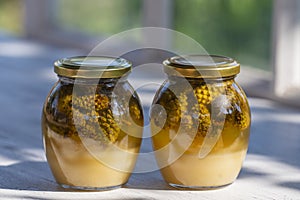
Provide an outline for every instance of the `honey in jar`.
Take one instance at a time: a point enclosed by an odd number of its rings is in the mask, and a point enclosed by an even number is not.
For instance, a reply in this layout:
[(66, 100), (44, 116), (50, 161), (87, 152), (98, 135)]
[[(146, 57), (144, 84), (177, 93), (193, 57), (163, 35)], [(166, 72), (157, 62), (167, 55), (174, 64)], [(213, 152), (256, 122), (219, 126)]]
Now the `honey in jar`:
[(58, 184), (65, 188), (89, 190), (104, 190), (116, 188), (121, 186), (127, 182), (135, 165), (141, 143), (143, 120), (143, 114), (139, 99), (126, 78), (131, 69), (131, 62), (121, 58), (99, 57), (73, 57), (57, 60), (54, 65), (54, 69), (58, 76), (58, 81), (51, 90), (44, 105), (42, 113), (42, 129), (44, 145), (47, 159), (52, 172)]
[(249, 107), (246, 96), (241, 87), (236, 83), (235, 78), (240, 70), (240, 64), (231, 58), (220, 56), (194, 55), (184, 56), (173, 57), (164, 61), (164, 71), (169, 77), (158, 90), (154, 99), (151, 114), (151, 122), (152, 142), (155, 152), (156, 160), (162, 175), (165, 180), (169, 185), (180, 188), (203, 189), (208, 189), (221, 187), (232, 183), (237, 177), (240, 171), (247, 152), (251, 120)]

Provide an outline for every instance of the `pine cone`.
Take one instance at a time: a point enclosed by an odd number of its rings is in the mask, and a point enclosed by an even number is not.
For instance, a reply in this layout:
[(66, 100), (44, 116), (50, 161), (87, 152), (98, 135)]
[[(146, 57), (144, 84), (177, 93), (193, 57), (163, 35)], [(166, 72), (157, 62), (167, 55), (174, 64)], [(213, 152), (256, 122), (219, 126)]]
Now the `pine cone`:
[(247, 128), (249, 126), (250, 122), (249, 118), (243, 113), (238, 112), (238, 113), (235, 114), (235, 123), (236, 121), (235, 125), (242, 129), (242, 130)]
[(198, 101), (198, 104), (201, 105), (201, 104), (206, 105), (210, 104), (212, 100), (212, 95), (211, 95), (209, 90), (206, 84), (199, 86), (194, 89), (194, 93)]
[(199, 119), (198, 134), (200, 133), (204, 138), (209, 130), (211, 124), (210, 113), (206, 106), (200, 104), (199, 107)]
[(67, 117), (72, 119), (72, 123), (68, 125), (79, 135), (79, 136), (92, 138), (96, 140), (105, 140), (105, 136), (109, 141), (114, 142), (117, 140), (120, 130), (120, 129), (114, 119), (112, 112), (110, 108), (110, 102), (109, 98), (105, 95), (101, 94), (95, 94), (97, 95), (77, 96), (71, 98), (71, 102), (69, 95), (65, 100), (68, 105), (73, 104), (73, 110), (70, 106), (68, 107), (71, 111)]

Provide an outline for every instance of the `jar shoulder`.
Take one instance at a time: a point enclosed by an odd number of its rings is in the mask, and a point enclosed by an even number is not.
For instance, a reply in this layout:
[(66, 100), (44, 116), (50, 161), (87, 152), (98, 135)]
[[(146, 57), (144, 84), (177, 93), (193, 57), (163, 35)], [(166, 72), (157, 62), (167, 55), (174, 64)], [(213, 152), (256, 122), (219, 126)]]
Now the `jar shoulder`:
[(189, 81), (180, 79), (179, 81), (166, 80), (161, 86), (154, 97), (153, 104), (167, 105), (171, 103), (178, 104), (182, 103), (185, 105), (192, 104), (196, 104), (203, 105), (207, 107), (213, 105), (229, 107), (234, 107), (241, 112), (243, 111), (250, 112), (250, 110), (246, 94), (238, 83), (234, 81), (234, 79), (223, 81)]
[(116, 84), (113, 86), (105, 84), (106, 85), (98, 84), (100, 85), (73, 84), (65, 83), (58, 81), (53, 87), (50, 91), (48, 95), (44, 104), (43, 113), (54, 118), (71, 116), (73, 112), (78, 110), (81, 112), (90, 114), (95, 115), (100, 112), (106, 110), (110, 110), (117, 116), (123, 115), (128, 113), (132, 111), (132, 109), (139, 111), (139, 115), (142, 115), (142, 108), (139, 97), (131, 85), (126, 81)]

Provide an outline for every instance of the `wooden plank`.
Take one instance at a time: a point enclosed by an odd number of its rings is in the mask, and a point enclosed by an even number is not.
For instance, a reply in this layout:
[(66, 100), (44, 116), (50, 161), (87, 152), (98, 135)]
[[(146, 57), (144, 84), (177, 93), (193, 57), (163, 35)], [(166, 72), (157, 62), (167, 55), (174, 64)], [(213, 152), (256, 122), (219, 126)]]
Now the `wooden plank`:
[[(16, 57), (2, 56), (0, 50), (0, 65), (5, 67), (1, 68), (0, 90), (2, 94), (0, 98), (1, 111), (0, 116), (0, 199), (125, 199), (170, 199), (174, 200), (185, 199), (277, 199), (300, 199), (300, 131), (300, 110), (283, 106), (268, 100), (250, 98), (253, 119), (249, 150), (243, 169), (237, 181), (232, 185), (222, 189), (210, 191), (191, 191), (187, 190), (181, 191), (170, 187), (166, 184), (158, 171), (146, 173), (136, 173), (132, 175), (127, 185), (120, 189), (102, 192), (79, 192), (64, 190), (55, 183), (45, 159), (40, 128), (40, 119), (41, 107), (45, 97), (56, 78), (52, 71), (52, 61), (59, 57), (63, 57), (67, 54), (77, 54), (71, 51), (67, 53), (59, 49), (45, 47), (43, 53), (35, 56), (22, 58)], [(151, 152), (150, 141), (146, 139), (142, 147), (142, 152)], [(137, 82), (147, 81), (143, 76), (140, 81), (137, 75)], [(141, 161), (146, 165), (155, 160)], [(148, 110), (151, 101), (145, 101)], [(145, 92), (153, 91), (148, 88)], [(143, 95), (143, 89), (140, 94)]]

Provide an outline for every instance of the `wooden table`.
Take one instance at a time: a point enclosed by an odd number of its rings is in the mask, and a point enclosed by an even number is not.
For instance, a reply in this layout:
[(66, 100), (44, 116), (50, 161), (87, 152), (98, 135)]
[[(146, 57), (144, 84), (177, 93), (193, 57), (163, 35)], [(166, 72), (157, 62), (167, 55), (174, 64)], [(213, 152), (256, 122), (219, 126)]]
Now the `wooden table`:
[[(48, 167), (44, 154), (40, 125), (40, 117), (43, 101), (56, 79), (52, 69), (52, 64), (55, 59), (67, 56), (79, 55), (81, 52), (73, 50), (60, 49), (18, 39), (4, 37), (0, 37), (0, 63), (1, 67), (0, 80), (0, 105), (1, 109), (0, 116), (0, 199), (110, 199), (114, 200), (119, 199), (226, 199), (300, 199), (300, 110), (283, 106), (268, 100), (250, 98), (253, 122), (248, 154), (238, 180), (233, 184), (220, 190), (202, 191), (176, 190), (166, 185), (158, 171), (146, 173), (137, 173), (132, 175), (127, 185), (120, 189), (102, 192), (85, 192), (67, 191), (59, 187), (55, 182)], [(140, 89), (138, 94), (146, 97), (144, 103), (147, 110), (149, 106), (149, 90)], [(149, 139), (145, 139), (141, 150), (146, 152), (151, 150)], [(149, 160), (147, 164), (153, 164), (154, 160)], [(139, 160), (138, 165), (146, 163)], [(140, 79), (136, 77), (137, 84)], [(140, 80), (145, 81), (144, 77)]]

